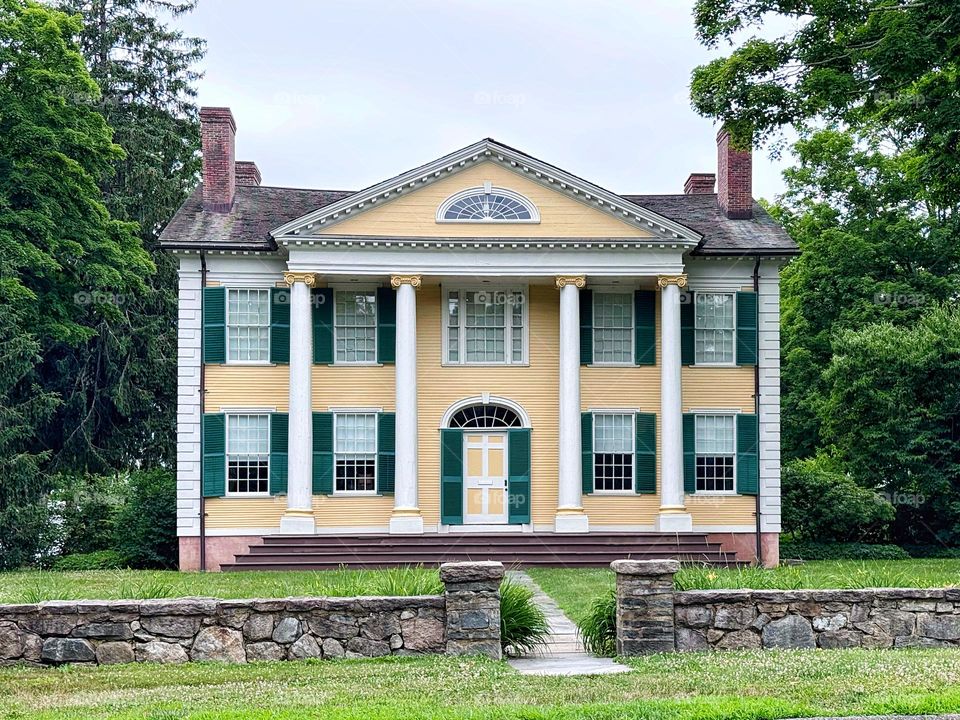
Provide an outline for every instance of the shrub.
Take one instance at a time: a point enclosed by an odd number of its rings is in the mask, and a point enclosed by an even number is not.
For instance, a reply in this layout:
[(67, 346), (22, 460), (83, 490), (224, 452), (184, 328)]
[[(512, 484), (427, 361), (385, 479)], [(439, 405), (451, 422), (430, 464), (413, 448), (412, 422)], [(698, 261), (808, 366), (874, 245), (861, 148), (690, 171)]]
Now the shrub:
[(54, 563), (52, 569), (56, 571), (81, 571), (115, 569), (123, 568), (126, 564), (123, 555), (113, 550), (102, 550), (89, 553), (75, 553), (58, 558)]
[(909, 559), (910, 555), (902, 548), (896, 545), (888, 544), (842, 543), (790, 542), (783, 542), (780, 546), (780, 557), (784, 559), (823, 560), (900, 560)]
[(505, 653), (520, 655), (530, 652), (540, 645), (544, 643), (549, 632), (549, 625), (543, 612), (533, 599), (533, 593), (530, 589), (505, 579), (500, 585), (501, 644)]
[(841, 470), (836, 460), (820, 454), (815, 458), (792, 461), (784, 466), (782, 476), (783, 500), (783, 530), (795, 539), (812, 542), (881, 542), (887, 538), (895, 516), (895, 510), (891, 504), (875, 492), (858, 486), (850, 476)]
[(128, 478), (128, 500), (120, 509), (116, 518), (116, 534), (114, 546), (132, 568), (174, 568), (177, 561), (176, 512), (176, 483), (173, 473), (164, 469), (134, 471)]
[(607, 593), (595, 599), (591, 605), (587, 616), (578, 622), (579, 631), (585, 647), (591, 653), (601, 656), (613, 656), (616, 651), (616, 596), (614, 590), (609, 590)]
[(120, 508), (125, 502), (128, 489), (126, 476), (74, 475), (59, 475), (55, 479), (56, 488), (51, 496), (52, 522), (59, 530), (59, 553), (65, 556), (90, 553), (113, 548), (117, 516)]
[(948, 547), (940, 545), (901, 545), (902, 549), (912, 558), (939, 559), (960, 559), (960, 547)]

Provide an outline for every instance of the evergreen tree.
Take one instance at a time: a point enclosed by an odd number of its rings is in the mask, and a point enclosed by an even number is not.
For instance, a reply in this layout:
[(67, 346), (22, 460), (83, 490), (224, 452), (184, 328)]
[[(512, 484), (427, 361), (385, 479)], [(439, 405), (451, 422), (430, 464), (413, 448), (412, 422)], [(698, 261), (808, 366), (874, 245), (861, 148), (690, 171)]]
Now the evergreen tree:
[(39, 436), (41, 427), (58, 413), (60, 401), (48, 374), (51, 363), (90, 342), (101, 324), (119, 315), (114, 305), (77, 301), (88, 296), (114, 296), (140, 292), (154, 268), (136, 235), (136, 224), (110, 218), (97, 184), (123, 155), (102, 115), (92, 107), (99, 93), (72, 38), (79, 32), (78, 20), (29, 0), (0, 0), (0, 342), (0, 565), (11, 566), (31, 559), (40, 548), (45, 527), (44, 498), (48, 487), (42, 467), (50, 450)]
[(178, 17), (194, 8), (197, 0), (58, 0), (58, 9), (81, 18), (82, 27), (76, 39), (102, 94), (95, 106), (114, 130), (114, 140), (126, 153), (112, 165), (114, 172), (100, 179), (105, 202), (114, 217), (138, 222), (142, 241), (157, 268), (157, 274), (146, 278), (144, 291), (121, 298), (119, 312), (99, 327), (96, 335), (76, 353), (56, 359), (50, 369), (64, 402), (57, 424), (50, 426), (46, 441), (57, 451), (56, 467), (102, 472), (158, 462), (172, 467), (175, 457), (177, 278), (175, 259), (157, 248), (157, 235), (195, 185), (199, 170), (199, 125), (195, 103), (196, 64), (204, 55), (204, 43), (164, 24), (162, 17)]

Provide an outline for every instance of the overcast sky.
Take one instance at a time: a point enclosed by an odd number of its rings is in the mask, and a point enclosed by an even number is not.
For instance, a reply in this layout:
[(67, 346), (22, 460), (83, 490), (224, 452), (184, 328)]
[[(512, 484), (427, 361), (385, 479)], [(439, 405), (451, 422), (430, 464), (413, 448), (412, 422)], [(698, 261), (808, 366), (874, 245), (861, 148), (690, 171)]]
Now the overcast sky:
[[(201, 0), (196, 12), (174, 21), (188, 33), (205, 38), (209, 44), (198, 92), (201, 105), (230, 105), (237, 123), (237, 158), (258, 163), (264, 184), (346, 190), (362, 188), (489, 136), (619, 193), (679, 193), (690, 171), (716, 171), (715, 126), (689, 108), (688, 89), (691, 68), (714, 57), (697, 44), (694, 34), (690, 0), (484, 0), (323, 1), (287, 0)], [(754, 156), (754, 195), (770, 199), (783, 188), (779, 168), (762, 149)]]

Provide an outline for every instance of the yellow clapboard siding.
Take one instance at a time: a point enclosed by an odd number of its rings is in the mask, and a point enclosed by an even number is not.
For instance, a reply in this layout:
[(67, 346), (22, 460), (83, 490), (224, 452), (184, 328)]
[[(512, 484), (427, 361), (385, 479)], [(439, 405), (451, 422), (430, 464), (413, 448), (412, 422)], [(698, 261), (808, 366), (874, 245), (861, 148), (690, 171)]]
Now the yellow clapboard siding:
[[(439, 523), (439, 426), (443, 415), (452, 403), (484, 393), (506, 397), (520, 404), (531, 418), (531, 511), (534, 524), (552, 524), (557, 506), (559, 295), (553, 286), (535, 285), (529, 288), (529, 366), (495, 367), (443, 366), (441, 362), (442, 288), (432, 284), (418, 290), (419, 499), (426, 525)], [(222, 407), (272, 407), (281, 413), (288, 410), (289, 366), (206, 366), (206, 411), (215, 413)], [(581, 367), (581, 409), (628, 408), (658, 413), (657, 432), (658, 454), (660, 445), (660, 365), (647, 367)], [(336, 407), (379, 407), (387, 411), (395, 410), (394, 366), (313, 366), (313, 408), (318, 411)], [(753, 368), (687, 368), (683, 368), (683, 408), (737, 408), (753, 413)], [(313, 502), (319, 527), (384, 526), (389, 522), (393, 497), (315, 497)], [(277, 527), (284, 508), (283, 498), (242, 499), (226, 498), (207, 501), (209, 527)], [(660, 503), (657, 495), (610, 495), (585, 495), (583, 505), (593, 525), (652, 524)], [(753, 498), (693, 496), (690, 507), (696, 524), (749, 524), (753, 522)], [(657, 332), (657, 358), (660, 362), (660, 338)]]
[[(404, 237), (438, 236), (451, 237), (652, 237), (650, 233), (528, 178), (499, 164), (488, 161), (471, 167), (385, 203), (381, 202), (333, 224), (326, 224), (315, 234), (335, 234)], [(450, 196), (464, 189), (481, 186), (487, 181), (522, 194), (537, 206), (542, 220), (538, 223), (436, 223), (436, 213), (441, 203)]]
[(553, 523), (557, 504), (558, 425), (557, 416), (559, 369), (557, 350), (559, 339), (559, 298), (557, 289), (547, 286), (530, 286), (528, 308), (530, 326), (529, 367), (445, 366), (441, 364), (441, 341), (442, 311), (440, 287), (435, 285), (422, 287), (418, 292), (418, 358), (420, 506), (426, 524), (439, 523), (439, 430), (443, 415), (450, 405), (462, 399), (487, 393), (508, 398), (521, 405), (531, 419), (531, 514), (534, 523)]
[(726, 409), (737, 409), (749, 413), (755, 413), (754, 390), (754, 367), (684, 367), (681, 374), (683, 411), (687, 412), (691, 409), (711, 408)]

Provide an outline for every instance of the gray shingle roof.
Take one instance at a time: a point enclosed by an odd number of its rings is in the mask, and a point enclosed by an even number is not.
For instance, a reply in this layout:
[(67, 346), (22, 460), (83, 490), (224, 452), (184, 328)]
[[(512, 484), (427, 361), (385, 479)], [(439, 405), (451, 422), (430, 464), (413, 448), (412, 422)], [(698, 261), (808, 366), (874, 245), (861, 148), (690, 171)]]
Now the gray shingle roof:
[(797, 245), (781, 226), (755, 201), (753, 207), (754, 217), (747, 220), (730, 220), (719, 210), (716, 194), (674, 194), (670, 195), (622, 195), (625, 199), (682, 224), (701, 234), (703, 238), (692, 254), (706, 256), (747, 255), (793, 255), (799, 252)]
[(183, 249), (275, 250), (277, 246), (270, 235), (271, 231), (284, 223), (353, 194), (353, 191), (312, 190), (264, 186), (237, 186), (233, 209), (228, 213), (209, 212), (202, 208), (202, 183), (189, 196), (160, 235), (161, 247), (172, 250)]
[[(253, 251), (269, 251), (277, 248), (270, 234), (271, 230), (312, 211), (352, 195), (354, 191), (314, 190), (261, 186), (237, 186), (233, 210), (229, 213), (205, 212), (202, 205), (202, 186), (198, 186), (177, 212), (160, 236), (161, 246), (168, 250), (189, 249)], [(755, 203), (753, 219), (747, 220), (730, 220), (719, 211), (715, 194), (673, 195), (622, 195), (625, 199), (690, 228), (704, 236), (693, 254), (707, 256), (742, 255), (792, 255), (798, 252), (796, 244), (768, 213)]]

